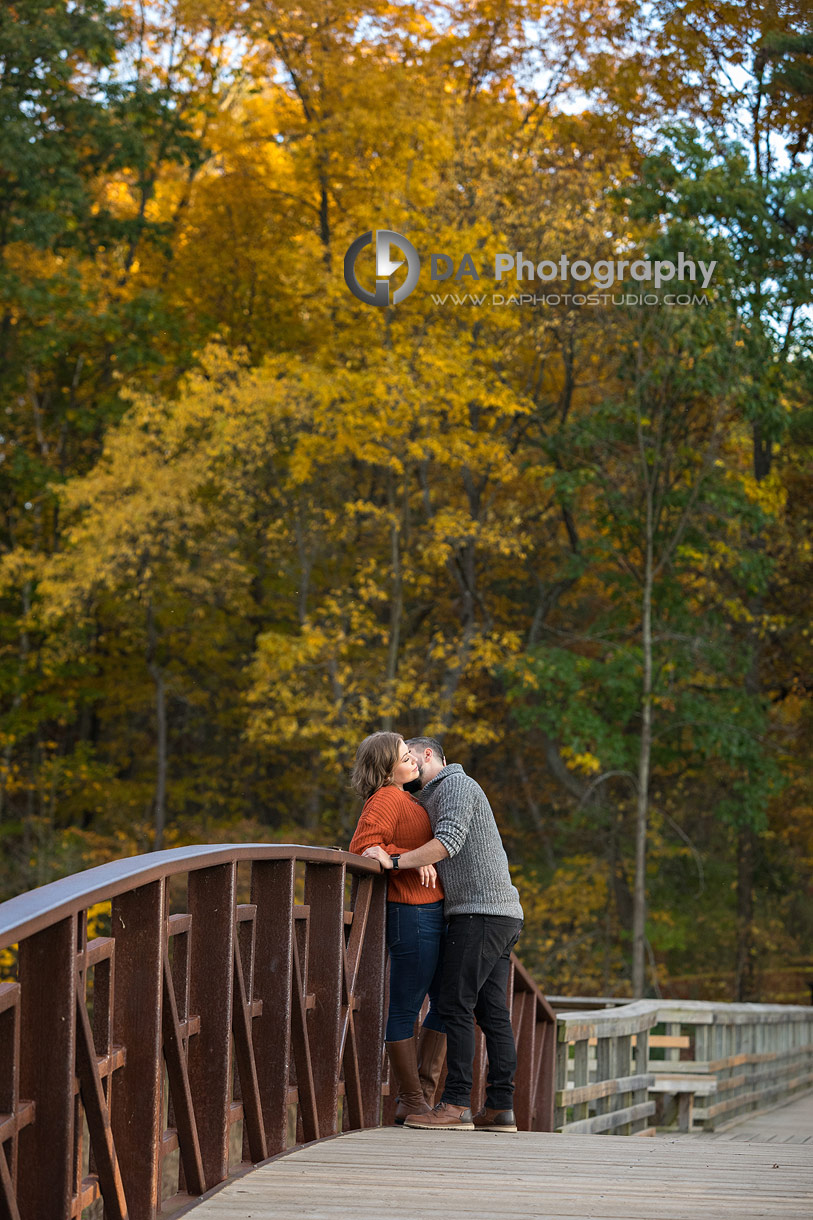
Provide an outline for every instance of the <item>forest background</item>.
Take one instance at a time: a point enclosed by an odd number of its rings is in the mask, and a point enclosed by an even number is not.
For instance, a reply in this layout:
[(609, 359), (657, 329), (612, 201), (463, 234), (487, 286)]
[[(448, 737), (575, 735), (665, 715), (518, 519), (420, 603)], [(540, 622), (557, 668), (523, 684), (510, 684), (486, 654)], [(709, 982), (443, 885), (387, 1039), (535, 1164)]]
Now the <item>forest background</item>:
[[(265, 0), (12, 0), (0, 14), (0, 898), (111, 858), (192, 842), (273, 840), (346, 846), (360, 810), (347, 782), (357, 742), (375, 728), (436, 735), (490, 795), (527, 913), (521, 956), (546, 992), (805, 1001), (813, 974), (810, 641), (813, 231), (813, 34), (808, 4), (520, 0), (304, 0), (294, 7)], [(503, 250), (534, 260), (692, 257), (717, 264), (703, 305), (483, 305), (433, 301), (426, 273), (407, 301), (380, 310), (355, 300), (343, 281), (344, 254), (356, 236), (379, 227), (487, 268)], [(435, 286), (461, 294), (498, 287), (464, 280)], [(356, 270), (373, 287), (370, 250)]]

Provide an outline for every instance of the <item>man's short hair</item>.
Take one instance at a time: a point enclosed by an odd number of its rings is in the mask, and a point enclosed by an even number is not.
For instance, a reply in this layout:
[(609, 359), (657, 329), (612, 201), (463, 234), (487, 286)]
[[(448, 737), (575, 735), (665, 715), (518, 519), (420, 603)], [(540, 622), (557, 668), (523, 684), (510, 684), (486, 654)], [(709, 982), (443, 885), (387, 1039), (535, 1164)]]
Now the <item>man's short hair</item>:
[(406, 745), (410, 748), (414, 747), (421, 751), (428, 749), (441, 761), (445, 763), (445, 757), (443, 749), (440, 742), (435, 738), (423, 736), (410, 738), (406, 741)]

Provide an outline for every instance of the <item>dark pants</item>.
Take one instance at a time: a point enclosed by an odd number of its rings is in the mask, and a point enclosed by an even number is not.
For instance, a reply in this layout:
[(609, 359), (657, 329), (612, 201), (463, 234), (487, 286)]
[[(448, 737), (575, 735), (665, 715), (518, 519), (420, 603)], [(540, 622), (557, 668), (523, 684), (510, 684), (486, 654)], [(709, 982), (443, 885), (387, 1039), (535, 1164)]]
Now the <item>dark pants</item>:
[(511, 951), (518, 940), (523, 926), (522, 920), (504, 916), (484, 915), (455, 915), (448, 920), (438, 1010), (446, 1025), (448, 1073), (442, 1099), (457, 1106), (470, 1107), (475, 1047), (475, 1018), (485, 1037), (488, 1059), (486, 1106), (497, 1109), (510, 1109), (513, 1105), (514, 1078), (517, 1062), (515, 1045), (507, 1003), (507, 989)]
[(430, 999), (430, 1009), (424, 1021), (425, 1027), (442, 1032), (445, 1026), (438, 1014), (437, 1003), (441, 974), (442, 953), (446, 929), (442, 900), (433, 903), (415, 904), (388, 902), (386, 936), (390, 959), (390, 986), (386, 1041), (401, 1041), (412, 1037), (415, 1023), (427, 993)]

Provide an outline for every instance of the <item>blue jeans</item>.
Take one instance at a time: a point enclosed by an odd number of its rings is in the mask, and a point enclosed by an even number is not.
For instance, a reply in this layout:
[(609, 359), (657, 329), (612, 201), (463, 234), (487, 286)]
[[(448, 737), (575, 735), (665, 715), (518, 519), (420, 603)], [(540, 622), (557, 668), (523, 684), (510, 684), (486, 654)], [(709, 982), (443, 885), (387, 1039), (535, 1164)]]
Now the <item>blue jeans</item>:
[(387, 903), (386, 939), (390, 957), (390, 986), (386, 1041), (401, 1041), (412, 1037), (415, 1023), (427, 993), (430, 999), (430, 1008), (424, 1023), (426, 1027), (442, 1032), (445, 1028), (436, 1008), (440, 986), (443, 945), (446, 927), (443, 911), (444, 903), (440, 901), (425, 904)]

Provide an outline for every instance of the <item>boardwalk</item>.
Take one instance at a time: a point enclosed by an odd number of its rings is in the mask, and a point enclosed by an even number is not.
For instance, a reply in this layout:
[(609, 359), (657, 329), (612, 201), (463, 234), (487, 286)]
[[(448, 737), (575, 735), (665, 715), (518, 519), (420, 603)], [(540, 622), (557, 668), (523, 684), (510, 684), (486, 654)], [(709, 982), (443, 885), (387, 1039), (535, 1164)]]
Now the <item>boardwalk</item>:
[(796, 1144), (809, 1143), (813, 1159), (813, 1092), (795, 1101), (766, 1113), (739, 1122), (718, 1133), (705, 1136), (701, 1134), (699, 1138), (739, 1142)]
[(388, 1128), (344, 1135), (278, 1159), (221, 1189), (194, 1209), (194, 1220), (381, 1220), (389, 1215), (404, 1220), (653, 1220), (751, 1220), (809, 1220), (813, 1214), (813, 1143), (792, 1142), (813, 1133), (813, 1095), (786, 1108), (739, 1125), (720, 1136), (658, 1136), (651, 1138), (553, 1134), (431, 1133)]

